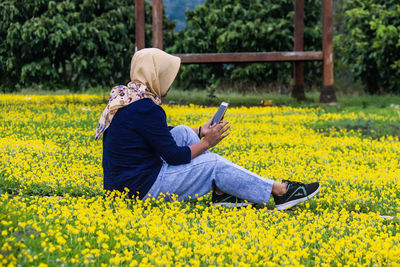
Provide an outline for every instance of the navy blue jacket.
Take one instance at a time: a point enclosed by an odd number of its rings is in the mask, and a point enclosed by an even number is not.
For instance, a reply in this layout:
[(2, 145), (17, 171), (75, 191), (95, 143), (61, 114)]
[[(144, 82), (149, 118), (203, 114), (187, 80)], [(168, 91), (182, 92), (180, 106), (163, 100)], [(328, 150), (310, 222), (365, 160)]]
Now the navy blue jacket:
[(191, 162), (191, 152), (189, 146), (178, 147), (170, 132), (172, 128), (167, 126), (166, 117), (164, 110), (150, 99), (145, 98), (118, 110), (113, 119), (111, 124), (105, 132), (103, 138), (103, 155), (104, 189), (109, 190), (118, 190), (122, 192), (126, 186), (130, 191), (129, 196), (137, 196), (141, 199), (145, 196), (155, 181), (161, 169), (163, 163), (162, 158), (170, 165), (185, 164)]

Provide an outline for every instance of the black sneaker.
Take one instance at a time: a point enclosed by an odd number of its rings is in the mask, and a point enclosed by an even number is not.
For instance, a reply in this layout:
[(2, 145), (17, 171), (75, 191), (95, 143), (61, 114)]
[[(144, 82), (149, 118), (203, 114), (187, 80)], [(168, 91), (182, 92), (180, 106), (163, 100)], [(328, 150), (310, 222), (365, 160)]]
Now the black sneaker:
[(301, 183), (284, 180), (282, 182), (287, 184), (287, 192), (283, 195), (279, 196), (273, 195), (277, 210), (283, 210), (292, 207), (309, 199), (316, 195), (320, 189), (320, 184), (316, 182), (308, 184)]
[(215, 190), (213, 190), (212, 197), (212, 202), (214, 206), (219, 206), (217, 205), (229, 207), (230, 208), (239, 207), (243, 207), (254, 204), (245, 200), (241, 199), (231, 195), (224, 193), (220, 195), (215, 192)]

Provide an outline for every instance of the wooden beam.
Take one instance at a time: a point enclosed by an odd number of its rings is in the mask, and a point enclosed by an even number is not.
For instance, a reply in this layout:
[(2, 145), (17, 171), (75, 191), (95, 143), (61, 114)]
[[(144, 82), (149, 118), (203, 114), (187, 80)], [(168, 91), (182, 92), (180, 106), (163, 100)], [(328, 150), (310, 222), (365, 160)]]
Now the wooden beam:
[(321, 51), (302, 52), (253, 52), (231, 53), (213, 53), (191, 54), (176, 54), (174, 55), (180, 57), (182, 63), (222, 63), (245, 62), (263, 62), (286, 61), (321, 61), (323, 58)]
[(163, 38), (162, 34), (163, 30), (162, 31), (163, 24), (163, 20), (162, 22), (163, 17), (162, 8), (162, 0), (152, 0), (152, 22), (153, 30), (152, 35), (153, 43), (153, 47), (161, 49), (163, 49)]
[(323, 57), (323, 84), (320, 97), (320, 101), (327, 103), (332, 102), (336, 102), (336, 98), (333, 86), (334, 82), (333, 59), (333, 0), (323, 0), (323, 35), (322, 39)]
[[(304, 0), (294, 0), (294, 8), (295, 12), (294, 19), (294, 51), (303, 51), (304, 27)], [(300, 101), (305, 100), (304, 85), (304, 62), (300, 61), (296, 61), (298, 62), (294, 62), (293, 73), (293, 83), (292, 96)]]
[(145, 0), (135, 0), (135, 4), (136, 28), (136, 37), (135, 35), (136, 41), (136, 49), (139, 50), (145, 48)]

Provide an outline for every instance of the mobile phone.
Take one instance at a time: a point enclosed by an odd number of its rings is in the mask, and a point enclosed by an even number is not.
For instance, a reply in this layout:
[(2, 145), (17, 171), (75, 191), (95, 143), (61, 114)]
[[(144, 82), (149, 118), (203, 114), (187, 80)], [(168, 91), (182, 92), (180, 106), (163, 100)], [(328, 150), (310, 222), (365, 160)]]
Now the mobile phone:
[(211, 125), (215, 124), (214, 123), (218, 124), (222, 119), (223, 118), (226, 111), (228, 107), (229, 103), (225, 102), (222, 102), (219, 107), (218, 110), (215, 115)]

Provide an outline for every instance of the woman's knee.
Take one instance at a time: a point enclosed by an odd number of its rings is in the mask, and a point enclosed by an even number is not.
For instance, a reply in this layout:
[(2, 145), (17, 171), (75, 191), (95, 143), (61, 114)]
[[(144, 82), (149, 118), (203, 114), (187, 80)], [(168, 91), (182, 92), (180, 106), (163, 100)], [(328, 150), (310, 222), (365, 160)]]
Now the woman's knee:
[(185, 132), (187, 133), (193, 130), (188, 126), (186, 125), (177, 125), (179, 126), (175, 126), (172, 130), (172, 131)]
[(177, 125), (179, 126), (175, 126), (171, 131), (171, 133), (174, 137), (177, 136), (186, 136), (191, 133), (189, 132), (191, 131), (193, 132), (191, 128), (185, 125)]
[(175, 126), (171, 131), (171, 133), (178, 145), (184, 146), (185, 145), (191, 145), (199, 141), (199, 138), (191, 128), (185, 125), (177, 125), (179, 126)]

